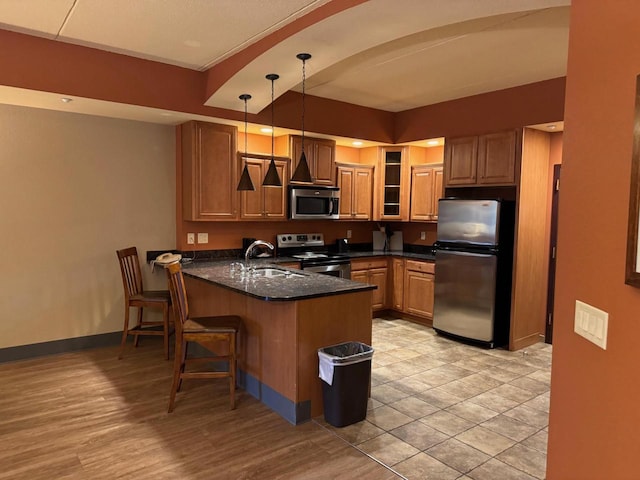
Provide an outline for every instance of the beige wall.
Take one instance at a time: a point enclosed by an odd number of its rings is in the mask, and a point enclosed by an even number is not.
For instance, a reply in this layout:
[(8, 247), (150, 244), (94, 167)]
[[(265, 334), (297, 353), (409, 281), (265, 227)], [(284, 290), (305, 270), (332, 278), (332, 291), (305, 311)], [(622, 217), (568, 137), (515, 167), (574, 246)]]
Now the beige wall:
[[(4, 254), (0, 288), (0, 348), (116, 331), (122, 330), (123, 293), (115, 250), (135, 244), (142, 256), (147, 249), (175, 248), (175, 139), (173, 127), (11, 106), (0, 105), (0, 233), (0, 251)], [(146, 286), (160, 288), (165, 284), (164, 276), (153, 274), (144, 266)]]

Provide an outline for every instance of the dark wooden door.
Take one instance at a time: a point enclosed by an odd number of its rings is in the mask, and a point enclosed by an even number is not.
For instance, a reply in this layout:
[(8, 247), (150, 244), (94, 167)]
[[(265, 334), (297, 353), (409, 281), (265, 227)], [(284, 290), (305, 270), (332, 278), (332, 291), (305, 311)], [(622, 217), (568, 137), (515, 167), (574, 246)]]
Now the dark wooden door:
[(555, 277), (557, 254), (557, 228), (558, 218), (559, 196), (560, 177), (561, 165), (555, 165), (554, 169), (552, 199), (552, 208), (551, 215), (549, 260), (548, 279), (547, 314), (547, 318), (545, 332), (545, 343), (552, 344), (553, 328), (554, 293), (555, 289)]

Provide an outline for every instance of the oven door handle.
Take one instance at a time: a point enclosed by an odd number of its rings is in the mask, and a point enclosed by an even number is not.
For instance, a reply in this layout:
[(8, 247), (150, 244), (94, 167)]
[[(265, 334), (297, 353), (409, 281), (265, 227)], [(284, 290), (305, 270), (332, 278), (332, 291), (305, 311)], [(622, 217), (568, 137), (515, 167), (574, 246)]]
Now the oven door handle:
[(313, 272), (322, 272), (339, 271), (345, 268), (345, 264), (335, 264), (333, 265), (311, 266), (307, 266), (303, 267), (303, 270), (305, 270)]
[(351, 279), (351, 269), (350, 262), (347, 263), (343, 263), (326, 265), (316, 265), (310, 266), (302, 264), (302, 270), (305, 271), (323, 274), (330, 274), (330, 272), (338, 272), (340, 278)]

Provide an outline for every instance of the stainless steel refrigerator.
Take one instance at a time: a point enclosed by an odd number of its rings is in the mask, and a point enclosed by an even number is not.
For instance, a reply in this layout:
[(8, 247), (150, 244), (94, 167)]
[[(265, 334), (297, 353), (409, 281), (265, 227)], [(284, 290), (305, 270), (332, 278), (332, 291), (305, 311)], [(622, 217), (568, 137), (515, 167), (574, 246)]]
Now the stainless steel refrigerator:
[(446, 198), (439, 201), (439, 211), (435, 260), (435, 293), (433, 317), (433, 328), (440, 333), (480, 343), (491, 348), (508, 343), (511, 303), (511, 289), (515, 211), (513, 202), (492, 199), (476, 200)]

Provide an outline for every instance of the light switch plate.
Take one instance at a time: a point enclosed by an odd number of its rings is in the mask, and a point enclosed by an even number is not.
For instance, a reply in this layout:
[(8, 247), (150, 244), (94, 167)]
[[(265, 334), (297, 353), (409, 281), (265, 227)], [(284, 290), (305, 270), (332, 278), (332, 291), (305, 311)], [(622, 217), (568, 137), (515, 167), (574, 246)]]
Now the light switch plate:
[(208, 233), (199, 233), (198, 232), (197, 237), (198, 244), (204, 244), (208, 243)]
[(574, 326), (574, 332), (606, 350), (608, 326), (608, 313), (597, 308), (580, 301), (576, 300)]
[(195, 244), (195, 234), (193, 233), (187, 233), (187, 244)]

